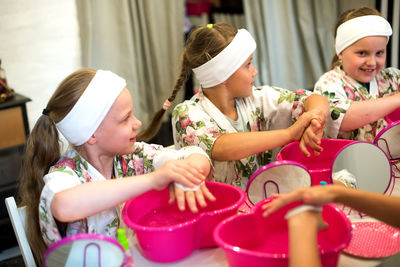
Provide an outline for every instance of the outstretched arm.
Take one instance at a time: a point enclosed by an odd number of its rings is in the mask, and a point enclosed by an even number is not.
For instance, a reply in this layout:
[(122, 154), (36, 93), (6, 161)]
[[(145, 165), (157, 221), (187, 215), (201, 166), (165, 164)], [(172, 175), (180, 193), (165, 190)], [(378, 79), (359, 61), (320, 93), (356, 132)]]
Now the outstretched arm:
[(264, 212), (264, 216), (267, 216), (276, 210), (294, 201), (302, 201), (307, 204), (320, 205), (331, 203), (340, 203), (367, 214), (395, 227), (400, 228), (400, 213), (394, 211), (400, 210), (400, 198), (371, 192), (348, 188), (341, 185), (328, 185), (324, 186), (315, 186), (296, 189), (289, 193), (285, 194), (275, 195), (275, 199), (263, 206)]
[(250, 155), (259, 153), (267, 150), (276, 148), (287, 144), (293, 141), (299, 140), (303, 133), (306, 127), (308, 127), (312, 119), (318, 117), (312, 113), (304, 113), (295, 124), (285, 129), (268, 131), (250, 132), (230, 133), (221, 135), (215, 142), (212, 151), (212, 159), (219, 161), (223, 161), (238, 160), (246, 157)]
[[(199, 184), (204, 181), (207, 176), (210, 169), (208, 158), (199, 154), (200, 159), (193, 154), (187, 158), (197, 159), (198, 164), (187, 163), (187, 160), (170, 160), (155, 171), (147, 174), (131, 177), (127, 177), (120, 179), (97, 181), (81, 184), (59, 192), (55, 194), (51, 204), (51, 210), (54, 217), (61, 222), (69, 222), (88, 217), (114, 207), (134, 197), (153, 189), (158, 190), (165, 189), (171, 182), (177, 182), (188, 187), (192, 187)], [(208, 164), (208, 167), (203, 164)]]
[(340, 127), (340, 131), (348, 131), (356, 129), (373, 122), (384, 117), (400, 107), (400, 93), (395, 93), (397, 94), (376, 99), (367, 100), (359, 101), (353, 101), (349, 108), (346, 112), (344, 116)]

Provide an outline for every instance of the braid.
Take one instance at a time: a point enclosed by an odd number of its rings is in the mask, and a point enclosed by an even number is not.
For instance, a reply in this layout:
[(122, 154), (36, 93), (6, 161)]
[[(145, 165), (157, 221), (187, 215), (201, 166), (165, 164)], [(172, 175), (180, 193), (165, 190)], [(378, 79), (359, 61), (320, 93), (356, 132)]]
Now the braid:
[[(202, 65), (221, 52), (231, 41), (237, 32), (237, 29), (230, 25), (222, 23), (213, 24), (213, 28), (202, 27), (198, 27), (191, 32), (186, 42), (184, 51), (181, 58), (181, 71), (179, 77), (176, 82), (170, 97), (167, 99), (171, 102), (175, 100), (177, 94), (187, 80), (190, 74), (192, 69)], [(137, 139), (139, 141), (148, 141), (157, 134), (161, 124), (162, 118), (165, 112), (165, 109), (161, 109), (155, 113), (149, 125), (142, 131), (138, 134)]]
[[(153, 116), (149, 125), (142, 131), (137, 135), (136, 139), (139, 141), (143, 141), (147, 142), (156, 135), (160, 128), (162, 119), (164, 114), (166, 110), (162, 108), (156, 112)], [(188, 62), (184, 53), (181, 62), (181, 72), (179, 77), (176, 82), (173, 90), (171, 94), (168, 98), (168, 101), (173, 102), (175, 99), (177, 94), (182, 87), (185, 82), (186, 82), (191, 70), (188, 66)]]

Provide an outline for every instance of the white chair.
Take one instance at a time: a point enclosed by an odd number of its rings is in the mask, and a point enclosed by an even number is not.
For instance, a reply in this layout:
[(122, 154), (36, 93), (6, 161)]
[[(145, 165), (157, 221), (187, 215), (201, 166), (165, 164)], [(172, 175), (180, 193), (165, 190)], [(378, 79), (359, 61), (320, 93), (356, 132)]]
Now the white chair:
[(26, 211), (25, 210), (26, 206), (17, 208), (16, 203), (14, 197), (9, 197), (5, 199), (5, 202), (10, 219), (15, 233), (24, 262), (27, 267), (37, 267), (29, 244), (27, 238), (25, 231), (25, 221), (26, 217), (25, 215)]

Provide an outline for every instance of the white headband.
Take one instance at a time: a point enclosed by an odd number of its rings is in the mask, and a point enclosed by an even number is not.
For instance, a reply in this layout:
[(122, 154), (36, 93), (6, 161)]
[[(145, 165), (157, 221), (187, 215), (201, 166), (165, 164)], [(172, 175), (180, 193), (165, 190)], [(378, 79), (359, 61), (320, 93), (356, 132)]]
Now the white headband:
[(389, 38), (392, 34), (392, 29), (389, 23), (383, 17), (375, 15), (368, 15), (355, 18), (347, 21), (342, 24), (337, 28), (335, 48), (336, 50), (336, 54), (338, 55), (346, 48), (355, 42), (365, 37), (370, 36), (387, 36), (389, 41)]
[(248, 58), (252, 54), (256, 48), (256, 42), (248, 31), (244, 29), (240, 29), (235, 36), (229, 45), (213, 58), (199, 67), (192, 69), (203, 88), (208, 88), (219, 84), (227, 80)]
[(95, 75), (82, 95), (78, 100), (71, 110), (60, 122), (56, 123), (58, 129), (71, 144), (79, 146), (85, 143), (97, 129), (100, 124), (108, 112), (114, 102), (126, 85), (126, 81), (122, 78), (110, 71), (98, 70)]

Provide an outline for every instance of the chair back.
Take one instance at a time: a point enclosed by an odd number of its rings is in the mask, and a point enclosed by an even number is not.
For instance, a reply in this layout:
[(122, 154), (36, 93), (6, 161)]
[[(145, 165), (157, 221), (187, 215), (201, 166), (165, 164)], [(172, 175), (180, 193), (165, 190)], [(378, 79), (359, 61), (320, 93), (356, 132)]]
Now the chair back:
[(37, 267), (26, 235), (25, 229), (26, 223), (26, 210), (25, 212), (26, 207), (17, 207), (14, 197), (9, 197), (5, 199), (5, 202), (10, 219), (17, 239), (21, 253), (23, 257), (24, 262), (27, 267)]

